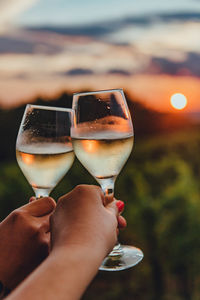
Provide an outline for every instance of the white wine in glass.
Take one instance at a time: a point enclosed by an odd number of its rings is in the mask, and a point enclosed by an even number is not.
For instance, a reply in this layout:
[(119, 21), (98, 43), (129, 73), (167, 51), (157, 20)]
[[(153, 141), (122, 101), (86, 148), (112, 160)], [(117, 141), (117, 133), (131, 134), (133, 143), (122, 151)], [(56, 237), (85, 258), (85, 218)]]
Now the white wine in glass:
[[(122, 89), (116, 89), (114, 90), (108, 90), (92, 92), (79, 93), (73, 94), (73, 109), (75, 112), (75, 116), (71, 131), (72, 140), (74, 151), (77, 157), (82, 164), (99, 183), (105, 195), (105, 196), (114, 197), (114, 188), (115, 180), (129, 157), (132, 150), (134, 140), (133, 125), (124, 94)], [(109, 255), (103, 262), (99, 270), (114, 271), (123, 270), (132, 267), (142, 260), (143, 254), (141, 250), (132, 246), (125, 246), (117, 244)]]
[(70, 168), (74, 160), (74, 154), (70, 134), (70, 130), (73, 118), (73, 111), (69, 109), (27, 104), (18, 134), (16, 144), (16, 153), (17, 161), (24, 175), (33, 189), (37, 198), (41, 197), (48, 196), (53, 189), (64, 176)]

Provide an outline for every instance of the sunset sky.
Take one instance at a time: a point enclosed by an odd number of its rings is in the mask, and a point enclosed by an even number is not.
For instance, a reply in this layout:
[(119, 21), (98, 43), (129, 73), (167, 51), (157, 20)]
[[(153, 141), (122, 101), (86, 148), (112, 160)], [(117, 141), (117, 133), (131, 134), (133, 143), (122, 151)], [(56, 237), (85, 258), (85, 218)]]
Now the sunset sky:
[(173, 111), (170, 101), (171, 94), (182, 93), (187, 97), (188, 104), (184, 111), (200, 111), (200, 0), (170, 0), (166, 1), (154, 0), (142, 0), (138, 1), (128, 0), (121, 1), (117, 0), (72, 0), (0, 0), (0, 104), (6, 106), (30, 102), (38, 95), (53, 97), (64, 90), (69, 91), (91, 90), (113, 88), (123, 88), (133, 97), (156, 109), (164, 111)]

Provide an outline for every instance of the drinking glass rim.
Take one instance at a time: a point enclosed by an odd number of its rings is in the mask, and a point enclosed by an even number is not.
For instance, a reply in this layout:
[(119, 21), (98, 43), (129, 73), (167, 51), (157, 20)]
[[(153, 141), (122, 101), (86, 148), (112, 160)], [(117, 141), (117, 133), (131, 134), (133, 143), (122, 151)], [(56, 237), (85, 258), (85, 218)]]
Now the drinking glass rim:
[(44, 110), (60, 111), (67, 112), (73, 112), (75, 111), (71, 108), (66, 108), (51, 106), (36, 105), (32, 104), (26, 104), (26, 108), (30, 107), (33, 108)]
[(123, 88), (115, 88), (117, 89), (113, 89), (99, 90), (87, 92), (79, 92), (73, 93), (73, 96), (81, 95), (84, 96), (94, 94), (106, 93), (111, 92), (120, 91), (118, 92), (123, 92)]

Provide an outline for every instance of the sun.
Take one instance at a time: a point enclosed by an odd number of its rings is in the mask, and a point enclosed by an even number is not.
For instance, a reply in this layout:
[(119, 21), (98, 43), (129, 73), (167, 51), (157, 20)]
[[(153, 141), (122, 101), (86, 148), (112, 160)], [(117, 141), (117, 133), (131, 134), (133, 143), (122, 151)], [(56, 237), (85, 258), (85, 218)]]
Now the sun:
[(187, 98), (185, 97), (186, 96), (180, 93), (176, 93), (172, 95), (170, 100), (172, 107), (178, 110), (181, 110), (185, 108), (187, 104)]

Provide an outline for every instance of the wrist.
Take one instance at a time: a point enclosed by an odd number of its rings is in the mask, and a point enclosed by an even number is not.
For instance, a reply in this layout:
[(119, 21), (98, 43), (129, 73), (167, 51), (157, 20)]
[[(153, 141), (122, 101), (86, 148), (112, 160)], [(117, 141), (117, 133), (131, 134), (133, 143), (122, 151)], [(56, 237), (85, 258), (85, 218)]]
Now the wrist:
[[(92, 235), (92, 233), (86, 230), (82, 232), (75, 230), (73, 230), (69, 232), (60, 232), (59, 235), (55, 235), (55, 239), (53, 233), (52, 235), (52, 239), (51, 246), (52, 244), (52, 249), (57, 248), (64, 247), (67, 249), (70, 247), (74, 248), (74, 251), (80, 251), (78, 250), (89, 252), (87, 251), (92, 252), (91, 255), (95, 254), (95, 253), (100, 257), (101, 255), (102, 259), (104, 259), (106, 255), (110, 252), (113, 247), (115, 243), (115, 241), (111, 235), (111, 238), (105, 236), (104, 232), (99, 231), (97, 235), (95, 231)], [(116, 235), (116, 240), (117, 238), (117, 233)]]
[(93, 260), (98, 260), (102, 261), (108, 253), (109, 251), (107, 245), (105, 245), (104, 241), (99, 241), (98, 243), (96, 239), (93, 243), (91, 238), (90, 242), (85, 242), (87, 241), (83, 240), (68, 239), (65, 243), (62, 241), (58, 241), (53, 245), (52, 250), (51, 252), (57, 254), (57, 252), (62, 253), (63, 256), (67, 253), (77, 253), (78, 256)]
[(99, 248), (97, 247), (93, 247), (89, 245), (82, 244), (82, 245), (75, 243), (69, 243), (66, 245), (56, 245), (52, 250), (50, 253), (49, 257), (50, 259), (54, 259), (63, 262), (61, 263), (66, 262), (66, 266), (67, 265), (69, 261), (73, 264), (77, 264), (77, 265), (81, 264), (82, 267), (90, 265), (91, 269), (98, 270), (98, 268), (101, 264), (102, 260), (104, 259), (107, 254)]
[[(72, 244), (67, 247), (57, 247), (53, 248), (46, 262), (50, 267), (48, 271), (54, 274), (57, 274), (56, 277), (59, 281), (57, 283), (60, 291), (61, 287), (64, 293), (70, 295), (69, 299), (79, 299), (80, 295), (82, 295), (87, 287), (91, 281), (96, 275), (98, 271), (102, 261), (102, 256), (99, 256), (99, 252), (93, 251), (89, 248), (85, 246), (80, 247)], [(68, 282), (69, 284), (67, 286), (62, 284), (62, 287), (59, 284), (63, 282)]]

